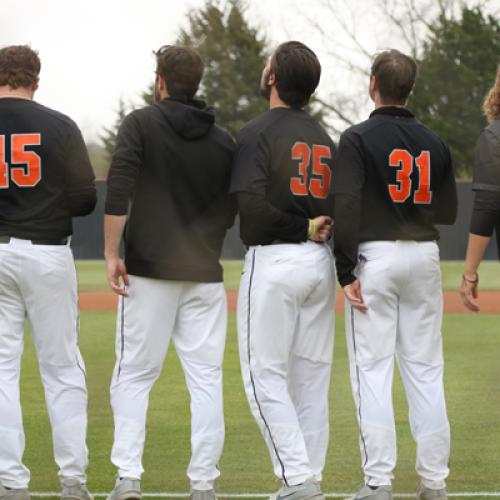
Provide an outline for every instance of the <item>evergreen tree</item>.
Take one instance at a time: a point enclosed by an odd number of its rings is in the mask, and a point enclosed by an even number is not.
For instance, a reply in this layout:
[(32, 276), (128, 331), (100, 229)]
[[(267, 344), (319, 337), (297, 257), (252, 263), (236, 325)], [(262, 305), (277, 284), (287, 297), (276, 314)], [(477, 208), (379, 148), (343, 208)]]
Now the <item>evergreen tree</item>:
[[(176, 44), (193, 48), (199, 53), (205, 65), (204, 74), (197, 97), (206, 101), (208, 105), (214, 107), (216, 112), (216, 122), (235, 136), (245, 123), (268, 109), (268, 104), (259, 91), (260, 78), (268, 56), (267, 42), (264, 37), (260, 36), (258, 30), (250, 26), (244, 16), (244, 6), (241, 0), (207, 0), (202, 8), (192, 11), (188, 16), (188, 27), (180, 32)], [(118, 127), (126, 111), (121, 100), (116, 122), (101, 137), (108, 152), (112, 154)], [(149, 104), (154, 103), (154, 83), (141, 94), (144, 103)], [(307, 110), (324, 123), (323, 113), (313, 99)]]
[(432, 27), (430, 36), (424, 47), (423, 56), (419, 62), (420, 72), (414, 93), (409, 102), (409, 107), (421, 121), (439, 134), (450, 147), (457, 175), (463, 177), (470, 177), (474, 153), (474, 146), (480, 131), (487, 124), (481, 109), (484, 96), (494, 80), (500, 52), (500, 22), (492, 16), (485, 16), (479, 7), (473, 8), (463, 7), (460, 18), (452, 19), (441, 16)]
[[(235, 136), (240, 128), (250, 119), (265, 111), (268, 106), (265, 100), (259, 95), (259, 84), (262, 70), (265, 64), (267, 55), (265, 38), (260, 37), (257, 30), (249, 26), (244, 17), (244, 10), (240, 0), (229, 0), (223, 8), (216, 0), (208, 0), (203, 8), (191, 12), (188, 16), (188, 28), (181, 31), (176, 44), (193, 48), (199, 53), (205, 65), (204, 76), (197, 96), (215, 108), (217, 123), (226, 129)], [(142, 96), (146, 103), (153, 102), (153, 85)]]
[(105, 150), (107, 161), (111, 161), (113, 155), (115, 150), (116, 145), (117, 133), (123, 119), (125, 117), (129, 110), (127, 106), (122, 98), (120, 98), (116, 118), (113, 124), (109, 127), (104, 128), (100, 138)]

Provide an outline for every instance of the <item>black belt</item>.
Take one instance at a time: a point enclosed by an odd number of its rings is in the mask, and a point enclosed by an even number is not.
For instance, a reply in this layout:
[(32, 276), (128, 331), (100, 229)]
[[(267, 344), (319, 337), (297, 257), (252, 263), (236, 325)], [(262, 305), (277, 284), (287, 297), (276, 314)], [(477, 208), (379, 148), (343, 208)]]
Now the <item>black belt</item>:
[[(34, 245), (66, 245), (68, 242), (68, 236), (63, 238), (55, 239), (32, 239), (26, 241), (30, 241)], [(11, 239), (16, 237), (6, 236), (0, 236), (0, 244), (6, 244), (10, 243)], [(23, 237), (18, 239), (24, 239)]]

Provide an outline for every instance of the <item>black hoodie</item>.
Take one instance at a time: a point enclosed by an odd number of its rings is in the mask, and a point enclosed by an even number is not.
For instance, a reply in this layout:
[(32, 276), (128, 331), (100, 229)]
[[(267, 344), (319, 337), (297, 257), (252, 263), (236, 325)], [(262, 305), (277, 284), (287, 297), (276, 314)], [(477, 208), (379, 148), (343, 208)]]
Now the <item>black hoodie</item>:
[(233, 139), (225, 130), (215, 125), (215, 112), (200, 101), (184, 101), (170, 98), (130, 113), (124, 120), (118, 132), (117, 145), (107, 180), (106, 215), (129, 215), (125, 232), (125, 263), (129, 274), (159, 279), (200, 282), (217, 282), (222, 280), (222, 269), (219, 261), (223, 240), (227, 229), (233, 225), (236, 209), (228, 194), (232, 159), (235, 147)]

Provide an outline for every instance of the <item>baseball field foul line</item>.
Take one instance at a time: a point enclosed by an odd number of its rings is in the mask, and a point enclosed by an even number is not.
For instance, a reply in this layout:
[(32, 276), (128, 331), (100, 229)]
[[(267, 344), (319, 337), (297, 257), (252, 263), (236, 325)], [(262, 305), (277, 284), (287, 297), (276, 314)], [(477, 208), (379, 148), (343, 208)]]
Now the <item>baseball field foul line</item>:
[[(267, 493), (217, 493), (217, 498), (268, 498), (275, 494)], [(500, 497), (500, 491), (498, 492), (464, 492), (448, 493), (448, 497)], [(142, 493), (142, 497), (176, 498), (186, 498), (190, 496), (189, 493), (157, 492), (159, 493)], [(60, 497), (60, 492), (30, 492), (31, 497)], [(351, 498), (355, 495), (352, 493), (324, 493), (325, 496), (331, 498)], [(393, 498), (415, 498), (415, 493), (397, 493), (393, 494)], [(93, 497), (107, 497), (109, 493), (93, 493)]]

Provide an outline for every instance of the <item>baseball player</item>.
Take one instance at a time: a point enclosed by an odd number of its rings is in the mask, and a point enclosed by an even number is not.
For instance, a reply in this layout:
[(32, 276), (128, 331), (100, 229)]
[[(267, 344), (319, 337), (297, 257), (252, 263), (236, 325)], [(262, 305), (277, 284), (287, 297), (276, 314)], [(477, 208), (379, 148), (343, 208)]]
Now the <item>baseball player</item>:
[[(141, 499), (140, 480), (143, 470), (141, 462), (145, 439), (145, 427), (149, 392), (160, 374), (170, 341), (174, 344), (182, 365), (191, 399), (191, 460), (187, 472), (191, 485), (191, 498), (195, 500), (214, 500), (214, 481), (220, 474), (217, 465), (223, 448), (224, 428), (222, 397), (222, 362), (226, 335), (227, 309), (219, 259), (226, 230), (233, 224), (236, 209), (228, 194), (234, 143), (229, 134), (214, 123), (214, 110), (194, 98), (203, 73), (203, 64), (196, 51), (180, 46), (163, 46), (156, 54), (156, 104), (132, 112), (124, 119), (118, 134), (117, 148), (110, 168), (105, 212), (105, 252), (110, 286), (121, 296), (118, 311), (116, 345), (117, 358), (111, 386), (111, 398), (115, 427), (115, 435), (111, 458), (118, 471), (116, 486), (108, 498), (112, 500)], [(120, 241), (126, 221), (125, 242), (125, 263), (119, 257)], [(120, 287), (119, 278), (123, 280), (125, 290)]]
[(25, 441), (20, 403), (19, 381), (24, 319), (28, 320), (38, 359), (51, 424), (55, 459), (58, 466), (63, 500), (91, 500), (85, 485), (88, 454), (86, 445), (87, 411), (87, 395), (84, 364), (78, 347), (78, 322), (76, 273), (69, 243), (73, 216), (83, 216), (93, 211), (96, 201), (94, 176), (83, 139), (77, 126), (70, 118), (33, 101), (39, 82), (40, 58), (29, 46), (11, 46), (0, 49), (0, 500), (28, 500), (30, 472), (22, 462)]
[(417, 497), (422, 500), (446, 499), (445, 481), (449, 471), (450, 432), (444, 399), (441, 326), (443, 306), (436, 224), (452, 224), (456, 218), (457, 199), (454, 175), (449, 150), (440, 138), (418, 121), (405, 106), (416, 80), (417, 66), (413, 59), (395, 50), (381, 52), (375, 59), (371, 69), (369, 93), (376, 106), (368, 120), (352, 127), (342, 134), (339, 145), (338, 160), (333, 176), (335, 196), (335, 253), (338, 277), (346, 298), (346, 330), (353, 392), (360, 428), (360, 446), (365, 485), (356, 495), (356, 499), (390, 500), (392, 496), (391, 482), (396, 461), (396, 437), (392, 403), (392, 386), (395, 354), (408, 399), (412, 434), (417, 444), (416, 470), (421, 479)]
[(275, 473), (283, 485), (275, 498), (291, 500), (323, 498), (320, 487), (329, 436), (328, 395), (333, 351), (335, 274), (331, 249), (324, 242), (330, 237), (333, 206), (331, 176), (335, 146), (324, 128), (303, 109), (319, 83), (321, 66), (314, 52), (300, 42), (293, 41), (281, 44), (269, 59), (262, 73), (261, 92), (269, 101), (269, 110), (248, 123), (240, 131), (230, 190), (237, 195), (241, 226), (241, 238), (248, 248), (239, 292), (237, 316), (240, 360), (244, 385), (250, 407), (268, 446)]

